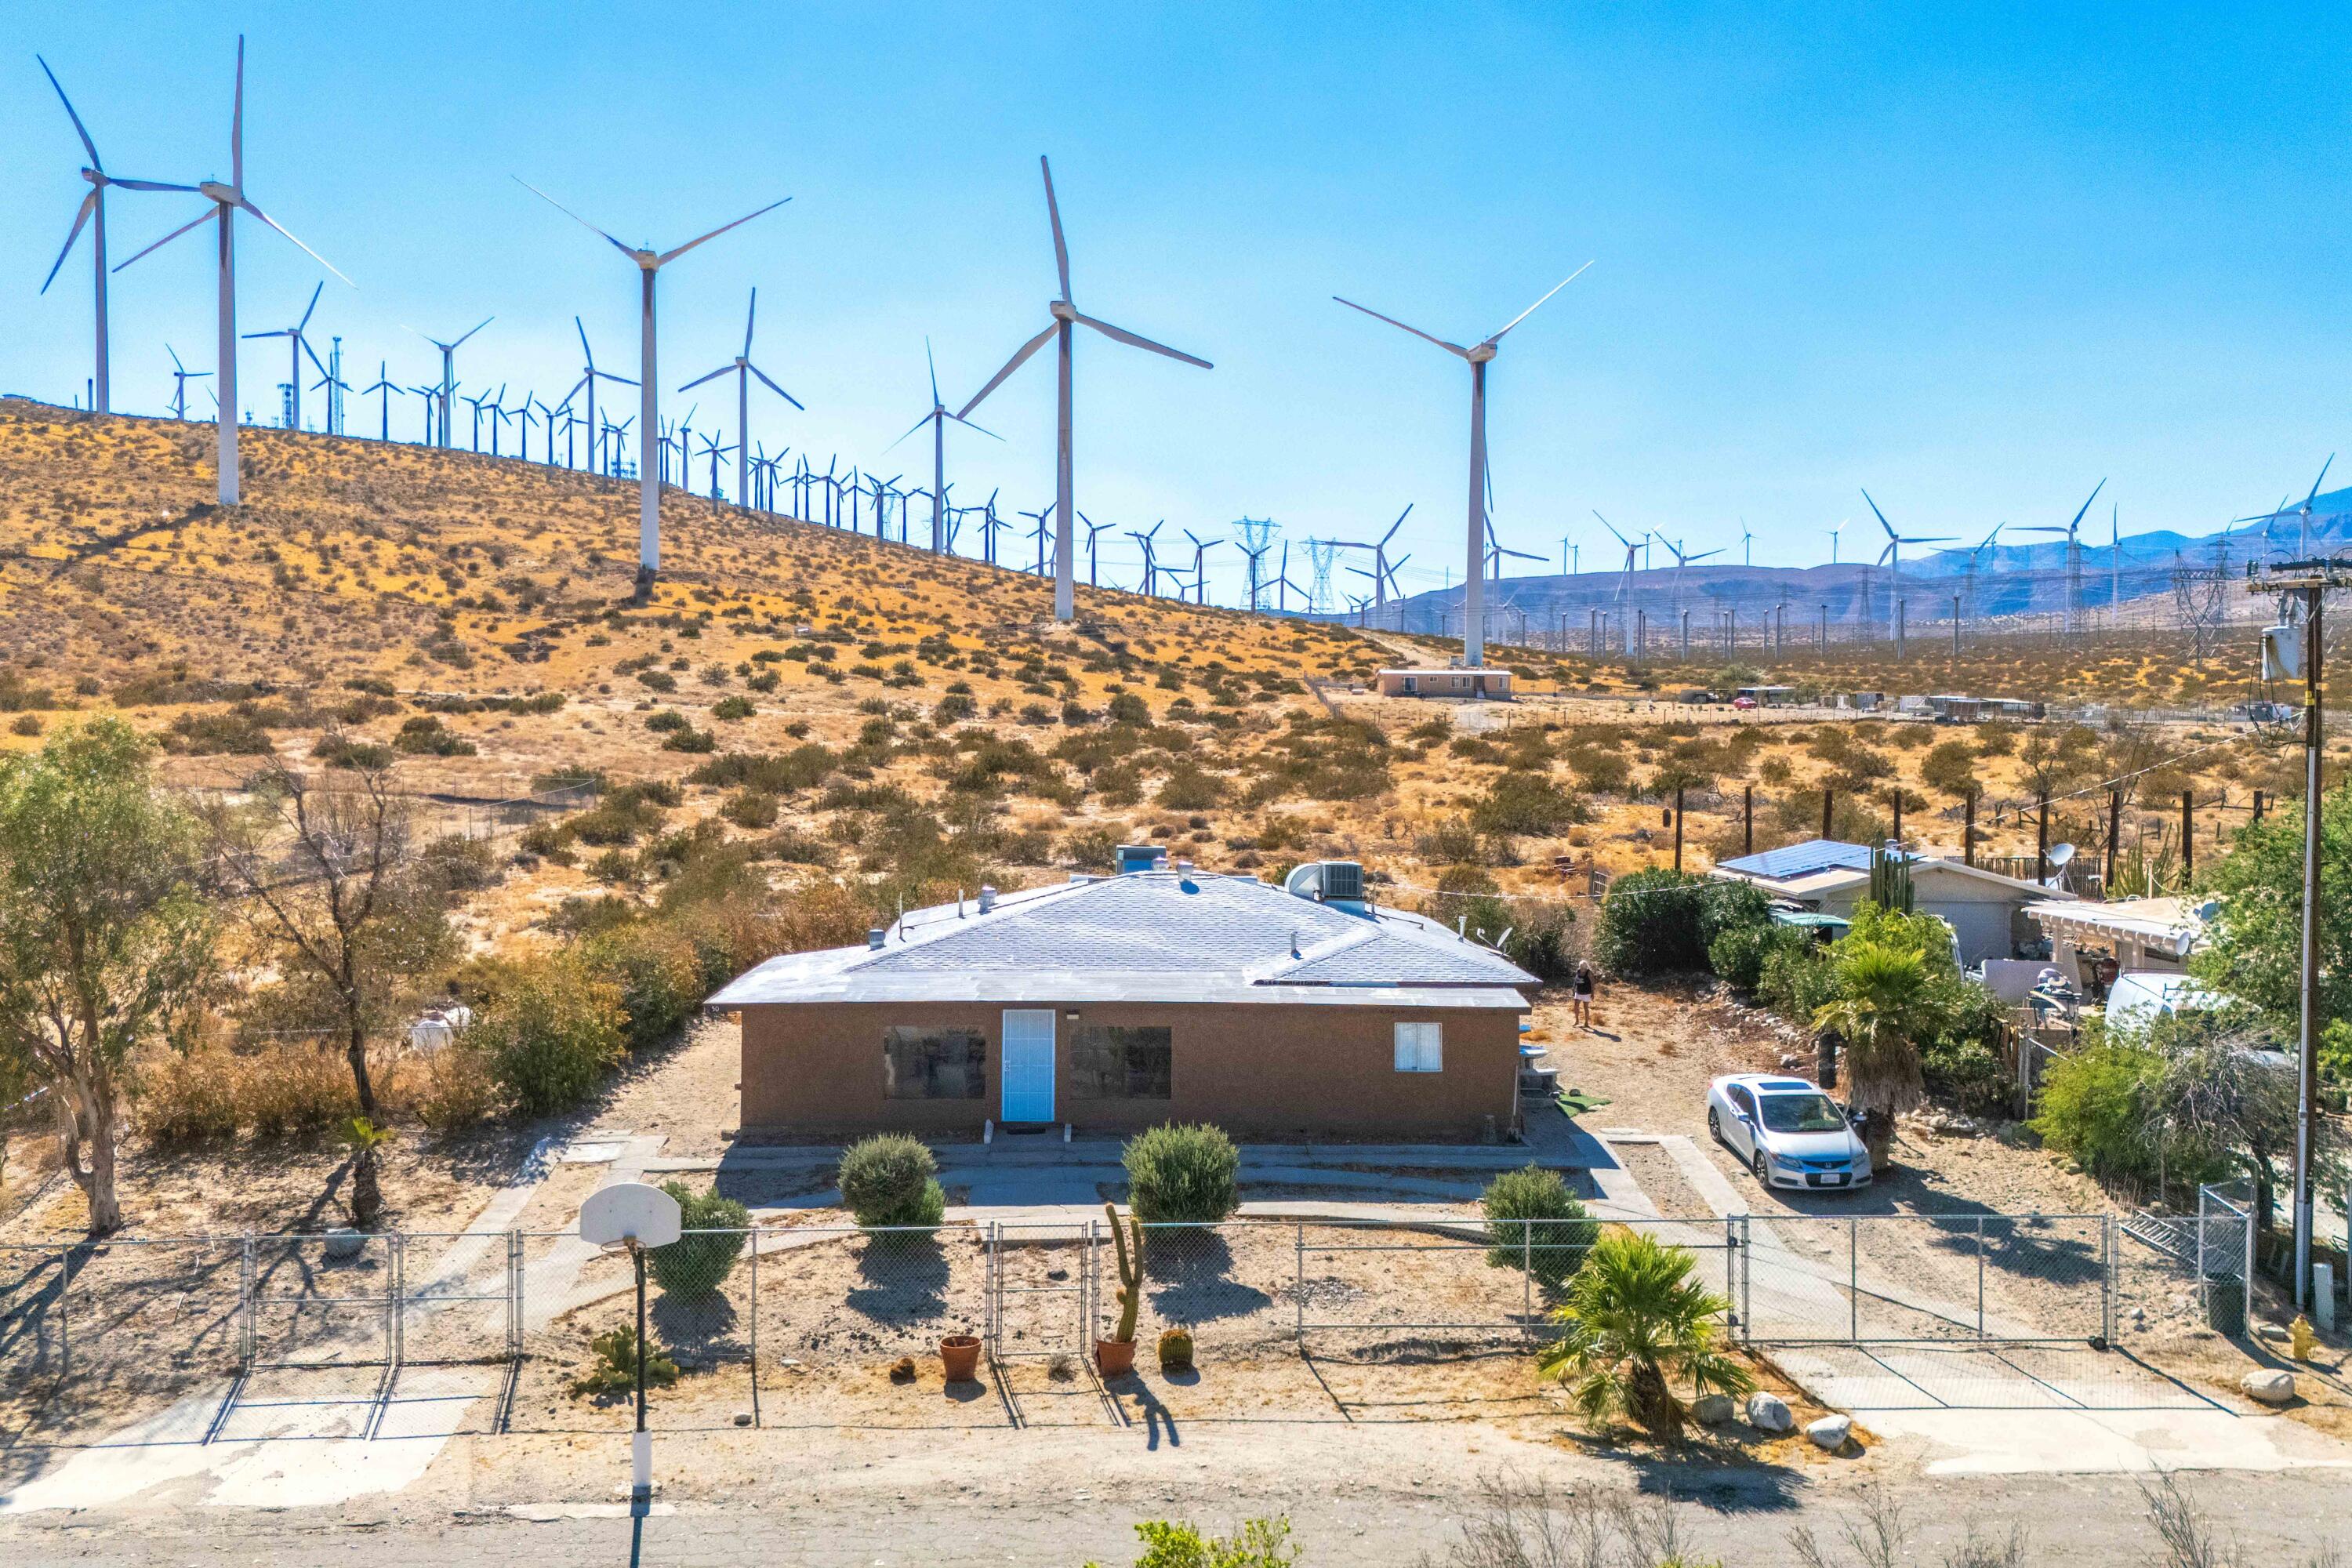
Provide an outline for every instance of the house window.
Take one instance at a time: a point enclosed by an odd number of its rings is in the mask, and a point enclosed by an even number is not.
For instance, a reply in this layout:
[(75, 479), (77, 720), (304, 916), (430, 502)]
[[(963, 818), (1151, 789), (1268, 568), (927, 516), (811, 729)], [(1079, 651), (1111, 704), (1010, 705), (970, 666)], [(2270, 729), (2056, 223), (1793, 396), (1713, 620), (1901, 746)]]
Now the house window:
[(1395, 1070), (1402, 1072), (1442, 1072), (1442, 1025), (1434, 1022), (1400, 1022), (1394, 1025)]
[(896, 1026), (885, 1028), (883, 1040), (886, 1097), (894, 1100), (979, 1099), (985, 1095), (985, 1038), (979, 1030)]
[(1073, 1098), (1089, 1100), (1170, 1100), (1172, 1092), (1172, 1032), (1162, 1026), (1083, 1026), (1071, 1033), (1068, 1053)]

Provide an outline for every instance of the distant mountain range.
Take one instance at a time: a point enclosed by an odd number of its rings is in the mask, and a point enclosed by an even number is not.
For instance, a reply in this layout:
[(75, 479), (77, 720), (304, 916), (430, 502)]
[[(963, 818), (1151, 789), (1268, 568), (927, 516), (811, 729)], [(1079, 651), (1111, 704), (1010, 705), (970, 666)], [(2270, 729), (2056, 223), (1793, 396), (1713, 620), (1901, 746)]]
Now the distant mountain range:
[[(1833, 628), (1865, 619), (1885, 622), (1898, 584), (1908, 626), (1920, 630), (1953, 617), (1955, 595), (1968, 619), (2063, 614), (2069, 576), (2068, 545), (2063, 536), (2032, 535), (2032, 542), (2011, 542), (2005, 530), (1999, 543), (1979, 553), (1944, 546), (1900, 562), (1899, 580), (1880, 565), (1849, 561), (1801, 568), (1705, 563), (1689, 566), (1503, 577), (1486, 585), (1491, 636), (1508, 637), (1521, 629), (1584, 635), (1596, 610), (1616, 624), (1633, 612), (1645, 614), (1654, 637), (1667, 638), (1683, 610), (1689, 610), (1695, 637), (1729, 614), (1749, 627), (1784, 607), (1791, 637), (1825, 614)], [(2087, 521), (2081, 542), (2081, 606), (2089, 611), (2172, 590), (2172, 573), (2183, 565), (2211, 566), (2225, 559), (2234, 573), (2250, 556), (2281, 558), (2295, 554), (2303, 536), (2299, 519), (2290, 512), (2267, 522), (2241, 524), (2229, 531), (2225, 558), (2221, 531), (2194, 537), (2166, 530), (2123, 537), (2118, 545), (2090, 537)], [(1458, 584), (1390, 600), (1373, 624), (1398, 631), (1459, 636), (1463, 589)], [(2352, 487), (2316, 497), (2307, 535), (2312, 549), (2331, 551), (2352, 545)], [(1881, 544), (1849, 528), (1874, 560)]]

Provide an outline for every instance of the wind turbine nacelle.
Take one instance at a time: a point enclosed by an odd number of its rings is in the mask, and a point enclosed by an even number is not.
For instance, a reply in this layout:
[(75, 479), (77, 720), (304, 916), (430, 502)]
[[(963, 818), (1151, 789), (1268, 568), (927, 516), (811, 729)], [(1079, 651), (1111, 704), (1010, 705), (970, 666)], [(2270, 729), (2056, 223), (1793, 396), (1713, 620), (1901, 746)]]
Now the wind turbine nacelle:
[(1496, 358), (1498, 351), (1496, 345), (1490, 342), (1475, 345), (1468, 350), (1465, 357), (1471, 363), (1482, 363), (1490, 362)]
[(1066, 300), (1058, 299), (1049, 301), (1049, 312), (1056, 321), (1067, 324), (1075, 321), (1077, 314), (1073, 304)]
[(223, 205), (236, 205), (240, 195), (236, 187), (215, 181), (203, 181), (196, 187), (198, 193), (215, 203)]

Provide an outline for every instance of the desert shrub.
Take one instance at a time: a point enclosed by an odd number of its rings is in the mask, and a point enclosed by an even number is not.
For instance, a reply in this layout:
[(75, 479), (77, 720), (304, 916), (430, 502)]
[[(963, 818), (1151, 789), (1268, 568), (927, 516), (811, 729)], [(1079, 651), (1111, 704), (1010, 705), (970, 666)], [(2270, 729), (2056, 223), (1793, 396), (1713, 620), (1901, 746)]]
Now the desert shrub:
[(1143, 1543), (1143, 1552), (1135, 1561), (1135, 1568), (1289, 1568), (1298, 1561), (1299, 1548), (1290, 1541), (1290, 1525), (1286, 1518), (1245, 1520), (1232, 1538), (1206, 1535), (1187, 1521), (1141, 1521), (1133, 1527)]
[(773, 794), (746, 787), (730, 795), (720, 805), (719, 814), (728, 821), (747, 829), (764, 829), (773, 826), (779, 816), (779, 801)]
[(321, 734), (312, 747), (312, 759), (322, 766), (363, 771), (377, 771), (391, 766), (396, 754), (392, 748), (362, 739), (355, 739), (336, 730)]
[(1599, 916), (1593, 944), (1595, 957), (1612, 973), (1630, 976), (1706, 970), (1711, 942), (1728, 929), (1768, 921), (1769, 903), (1760, 890), (1751, 886), (1656, 867), (1619, 878), (1611, 886)]
[(713, 717), (723, 721), (739, 721), (751, 718), (757, 710), (749, 700), (740, 696), (731, 695), (721, 699), (711, 706), (710, 711)]
[(1559, 787), (1545, 774), (1510, 770), (1496, 776), (1486, 794), (1472, 808), (1472, 822), (1481, 832), (1547, 836), (1591, 819), (1591, 811), (1581, 798)]
[(1150, 715), (1148, 706), (1140, 697), (1131, 692), (1121, 692), (1112, 696), (1107, 710), (1109, 720), (1116, 724), (1145, 725), (1150, 723)]
[(2069, 1155), (2084, 1169), (2101, 1179), (2153, 1180), (2158, 1174), (2158, 1143), (2148, 1131), (2148, 1112), (2157, 1097), (2164, 1065), (2160, 1053), (2141, 1046), (2110, 1041), (2097, 1044), (2050, 1063), (2042, 1082), (2038, 1112), (2031, 1125), (2049, 1146)]
[(695, 729), (689, 726), (668, 734), (662, 742), (662, 749), (691, 754), (704, 754), (715, 752), (717, 747), (716, 737), (711, 731)]
[(272, 1043), (239, 1058), (236, 1089), (240, 1118), (257, 1137), (267, 1138), (312, 1133), (346, 1123), (360, 1111), (348, 1062), (338, 1044), (297, 1040)]
[(1121, 1152), (1129, 1187), (1129, 1203), (1136, 1216), (1146, 1223), (1215, 1223), (1229, 1217), (1237, 1208), (1238, 1151), (1227, 1134), (1213, 1125), (1166, 1123), (1129, 1138)]
[(719, 787), (749, 787), (779, 795), (819, 784), (839, 766), (839, 757), (824, 745), (810, 742), (781, 754), (728, 752), (698, 765), (687, 777), (689, 784)]
[(272, 750), (266, 729), (250, 717), (231, 712), (205, 715), (184, 713), (175, 718), (163, 738), (165, 751), (192, 755), (266, 755)]
[(496, 884), (499, 876), (489, 843), (460, 834), (446, 834), (427, 841), (418, 852), (416, 866), (418, 879), (427, 890), (443, 896), (482, 889)]
[(1740, 991), (1754, 992), (1761, 982), (1767, 963), (1780, 951), (1801, 951), (1814, 944), (1811, 936), (1803, 931), (1768, 922), (1738, 924), (1721, 931), (1707, 944), (1708, 967), (1720, 978)]
[(1163, 782), (1157, 795), (1158, 804), (1171, 810), (1191, 811), (1210, 809), (1221, 804), (1223, 797), (1223, 782), (1189, 762), (1173, 768)]
[(497, 1085), (525, 1114), (541, 1115), (570, 1108), (592, 1095), (603, 1075), (625, 1054), (626, 1022), (619, 986), (568, 954), (527, 961), (510, 972), (473, 1027)]
[(487, 1119), (498, 1110), (501, 1094), (489, 1057), (470, 1030), (447, 1046), (403, 1064), (400, 1093), (408, 1109), (433, 1132), (447, 1135)]
[(647, 1268), (667, 1298), (688, 1301), (708, 1300), (719, 1295), (730, 1270), (745, 1246), (750, 1214), (743, 1205), (710, 1190), (697, 1194), (681, 1182), (662, 1183), (662, 1189), (680, 1205), (682, 1235), (677, 1242), (648, 1251)]
[(1120, 837), (1109, 827), (1092, 826), (1075, 830), (1066, 835), (1061, 843), (1061, 856), (1066, 860), (1081, 868), (1109, 868)]
[(241, 1122), (236, 1098), (238, 1063), (224, 1046), (197, 1046), (186, 1051), (159, 1049), (143, 1058), (132, 1080), (132, 1120), (141, 1135), (156, 1144), (180, 1144), (234, 1138)]
[(705, 994), (702, 973), (692, 943), (668, 921), (649, 921), (618, 928), (590, 940), (581, 954), (589, 972), (616, 987), (625, 1018), (624, 1034), (629, 1050), (643, 1050), (664, 1042), (683, 1026)]
[(945, 1197), (936, 1175), (938, 1166), (930, 1150), (919, 1139), (905, 1133), (880, 1133), (864, 1138), (844, 1150), (837, 1181), (844, 1203), (861, 1226), (936, 1226), (944, 1216)]
[(1956, 796), (1964, 796), (1978, 786), (1978, 753), (1966, 741), (1949, 740), (1936, 744), (1922, 760), (1921, 775), (1923, 782), (1940, 792)]
[[(591, 1340), (592, 1363), (583, 1375), (573, 1381), (571, 1391), (575, 1394), (633, 1394), (638, 1372), (638, 1348), (635, 1328), (625, 1324)], [(676, 1383), (680, 1373), (676, 1360), (655, 1345), (648, 1348), (643, 1367), (647, 1386), (668, 1386)]]
[(966, 692), (950, 692), (940, 699), (934, 706), (932, 715), (934, 722), (942, 727), (970, 720), (977, 716), (978, 707), (975, 698)]
[(1826, 949), (1809, 940), (1801, 944), (1776, 945), (1763, 957), (1756, 992), (1768, 1007), (1781, 1016), (1809, 1028), (1816, 1011), (1835, 998), (1836, 991), (1835, 967)]
[(1584, 929), (1571, 907), (1562, 903), (1520, 904), (1514, 910), (1517, 919), (1501, 944), (1506, 956), (1521, 968), (1547, 981), (1568, 978), (1585, 952)]
[(395, 750), (405, 754), (451, 757), (476, 755), (477, 748), (474, 742), (448, 730), (438, 717), (429, 714), (418, 714), (405, 720), (392, 742)]
[(548, 794), (578, 789), (588, 794), (603, 794), (609, 786), (609, 780), (603, 771), (575, 764), (562, 766), (534, 775), (530, 783), (533, 794)]
[(1518, 1268), (1524, 1263), (1535, 1279), (1549, 1289), (1555, 1289), (1575, 1273), (1599, 1233), (1599, 1225), (1568, 1189), (1559, 1173), (1531, 1164), (1522, 1170), (1501, 1172), (1490, 1181), (1480, 1198), (1490, 1244), (1486, 1258), (1491, 1267)]

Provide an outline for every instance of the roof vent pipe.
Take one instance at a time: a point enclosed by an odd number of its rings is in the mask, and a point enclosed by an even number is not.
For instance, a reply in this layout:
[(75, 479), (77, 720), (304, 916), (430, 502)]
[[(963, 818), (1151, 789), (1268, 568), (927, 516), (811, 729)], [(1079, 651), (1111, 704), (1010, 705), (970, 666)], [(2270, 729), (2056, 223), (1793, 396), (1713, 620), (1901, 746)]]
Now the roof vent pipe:
[(887, 939), (887, 931), (885, 928), (869, 928), (867, 934), (867, 943), (869, 950), (879, 951), (885, 946)]
[(983, 915), (992, 912), (996, 903), (997, 890), (992, 885), (982, 885), (979, 891), (978, 903), (979, 912)]

